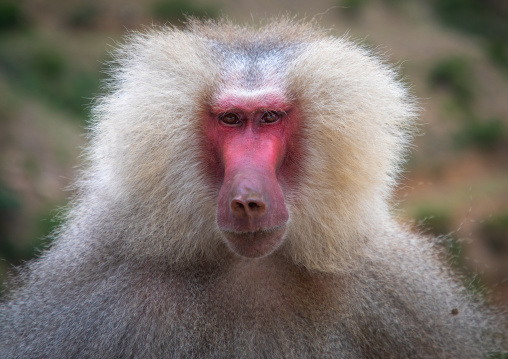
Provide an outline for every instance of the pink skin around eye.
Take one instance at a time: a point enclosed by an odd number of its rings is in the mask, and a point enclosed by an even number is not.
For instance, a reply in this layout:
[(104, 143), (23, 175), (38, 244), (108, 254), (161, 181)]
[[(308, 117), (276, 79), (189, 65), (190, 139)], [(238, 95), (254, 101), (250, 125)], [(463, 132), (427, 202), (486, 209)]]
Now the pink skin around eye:
[[(282, 244), (286, 226), (289, 216), (284, 196), (278, 177), (281, 172), (290, 173), (284, 170), (285, 160), (290, 149), (289, 140), (298, 122), (292, 117), (289, 104), (280, 93), (264, 93), (260, 94), (235, 95), (230, 93), (218, 99), (214, 106), (206, 127), (206, 135), (215, 155), (216, 161), (223, 169), (218, 199), (217, 222), (225, 238), (226, 242), (233, 252), (245, 257), (260, 257), (270, 254)], [(262, 119), (266, 111), (289, 112), (273, 123), (265, 123)], [(241, 122), (236, 125), (229, 125), (220, 120), (220, 115), (230, 111), (237, 115)]]

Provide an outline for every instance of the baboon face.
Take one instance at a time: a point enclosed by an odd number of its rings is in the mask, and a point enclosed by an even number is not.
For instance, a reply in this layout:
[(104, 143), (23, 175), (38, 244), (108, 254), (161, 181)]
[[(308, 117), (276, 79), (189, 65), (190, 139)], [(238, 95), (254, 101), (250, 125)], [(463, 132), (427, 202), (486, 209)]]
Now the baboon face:
[(116, 69), (112, 96), (106, 96), (95, 110), (97, 120), (91, 152), (95, 171), (101, 180), (92, 182), (120, 204), (121, 211), (135, 217), (132, 222), (144, 224), (123, 238), (131, 245), (133, 255), (154, 256), (180, 265), (193, 263), (199, 258), (220, 259), (225, 243), (236, 254), (247, 257), (267, 256), (276, 250), (278, 255), (308, 268), (323, 270), (335, 270), (349, 261), (387, 216), (386, 205), (407, 139), (406, 123), (411, 120), (413, 105), (405, 100), (406, 92), (393, 78), (392, 70), (373, 57), (366, 56), (347, 40), (321, 35), (310, 27), (286, 23), (279, 26), (269, 26), (256, 30), (229, 24), (191, 24), (189, 32), (172, 29), (134, 37), (118, 53), (120, 68)]
[(222, 172), (222, 182), (218, 196), (217, 223), (229, 247), (237, 254), (247, 257), (258, 257), (268, 255), (280, 246), (283, 240), (289, 215), (284, 196), (279, 180), (280, 176), (287, 176), (285, 160), (291, 150), (290, 141), (298, 126), (297, 117), (282, 93), (272, 89), (264, 91), (250, 91), (246, 90), (230, 92), (219, 96), (214, 104), (206, 126), (206, 140), (212, 144), (211, 148)]

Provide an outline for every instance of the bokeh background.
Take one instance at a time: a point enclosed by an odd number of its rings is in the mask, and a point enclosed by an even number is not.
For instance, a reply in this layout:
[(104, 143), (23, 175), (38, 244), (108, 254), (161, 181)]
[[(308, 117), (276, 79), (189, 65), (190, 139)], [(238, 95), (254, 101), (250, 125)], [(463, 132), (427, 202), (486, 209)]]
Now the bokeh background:
[(130, 30), (141, 30), (153, 24), (171, 23), (182, 27), (184, 13), (200, 17), (216, 18), (225, 15), (236, 21), (255, 23), (264, 18), (283, 14), (316, 20), (337, 35), (348, 33), (351, 38), (373, 48), (399, 67), (404, 80), (410, 84), (423, 109), (414, 148), (407, 162), (401, 185), (394, 198), (395, 212), (402, 222), (416, 230), (439, 237), (435, 244), (444, 247), (451, 265), (464, 273), (467, 286), (495, 302), (508, 304), (508, 2), (504, 0), (259, 0), (138, 0), (67, 0), (0, 0), (0, 282), (4, 281), (8, 269), (36, 256), (49, 242), (47, 235), (58, 223), (58, 209), (65, 205), (71, 192), (65, 190), (75, 178), (92, 100), (101, 92), (100, 85), (111, 48)]

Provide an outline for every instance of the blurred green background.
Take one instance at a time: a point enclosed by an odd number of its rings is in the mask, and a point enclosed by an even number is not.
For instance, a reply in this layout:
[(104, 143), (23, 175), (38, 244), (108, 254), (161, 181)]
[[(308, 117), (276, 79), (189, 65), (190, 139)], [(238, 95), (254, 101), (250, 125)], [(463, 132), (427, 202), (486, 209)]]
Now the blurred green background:
[(0, 0), (0, 282), (4, 280), (8, 269), (36, 256), (48, 243), (47, 235), (58, 224), (57, 215), (71, 193), (65, 190), (75, 177), (91, 103), (99, 93), (110, 46), (121, 40), (127, 30), (140, 30), (152, 24), (171, 23), (181, 27), (185, 14), (213, 18), (225, 15), (238, 22), (255, 22), (263, 18), (283, 14), (315, 19), (337, 35), (345, 33), (367, 46), (375, 48), (399, 67), (402, 74), (420, 100), (423, 109), (419, 134), (394, 200), (399, 220), (419, 231), (438, 236), (438, 243), (446, 247), (452, 264), (464, 272), (470, 288), (485, 294), (493, 301), (508, 303), (508, 2), (501, 0), (317, 0), (312, 2), (295, 0), (223, 0), (214, 2), (194, 0), (118, 0), (100, 1)]

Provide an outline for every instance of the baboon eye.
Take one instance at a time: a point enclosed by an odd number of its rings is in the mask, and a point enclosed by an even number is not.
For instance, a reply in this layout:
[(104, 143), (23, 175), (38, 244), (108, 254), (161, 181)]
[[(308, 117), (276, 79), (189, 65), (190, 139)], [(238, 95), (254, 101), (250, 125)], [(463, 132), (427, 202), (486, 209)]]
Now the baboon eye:
[(282, 116), (282, 114), (274, 111), (267, 111), (269, 112), (265, 112), (262, 117), (261, 120), (262, 123), (267, 123), (269, 124), (277, 122)]
[(239, 116), (234, 113), (226, 113), (220, 116), (220, 121), (227, 125), (237, 125), (241, 124), (241, 122)]

